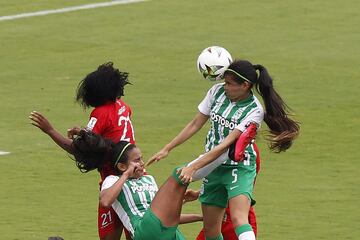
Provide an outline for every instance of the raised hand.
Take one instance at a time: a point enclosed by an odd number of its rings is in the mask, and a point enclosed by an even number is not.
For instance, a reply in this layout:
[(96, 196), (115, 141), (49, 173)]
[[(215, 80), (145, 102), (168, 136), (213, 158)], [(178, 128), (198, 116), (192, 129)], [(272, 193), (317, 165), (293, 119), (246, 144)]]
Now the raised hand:
[(67, 137), (70, 139), (74, 139), (75, 137), (75, 136), (79, 135), (79, 133), (82, 128), (78, 127), (73, 127), (67, 130)]
[(197, 200), (199, 196), (200, 192), (201, 191), (195, 191), (191, 189), (187, 189), (184, 196), (183, 204), (186, 204), (184, 203), (189, 202)]
[(140, 163), (129, 162), (129, 164), (127, 168), (123, 174), (125, 176), (128, 178), (133, 176), (138, 167), (140, 167), (139, 164)]
[(30, 114), (29, 119), (31, 120), (31, 124), (37, 127), (45, 133), (48, 134), (50, 133), (50, 131), (54, 130), (54, 129), (50, 123), (45, 116), (44, 117), (41, 113), (34, 111), (33, 110)]
[(194, 169), (192, 165), (188, 166), (178, 169), (178, 173), (180, 173), (179, 178), (184, 184), (190, 183), (192, 180), (192, 178), (196, 170)]
[(149, 166), (150, 165), (155, 162), (157, 162), (162, 159), (166, 157), (168, 155), (169, 151), (165, 149), (163, 149), (161, 150), (153, 156), (146, 162), (145, 167)]

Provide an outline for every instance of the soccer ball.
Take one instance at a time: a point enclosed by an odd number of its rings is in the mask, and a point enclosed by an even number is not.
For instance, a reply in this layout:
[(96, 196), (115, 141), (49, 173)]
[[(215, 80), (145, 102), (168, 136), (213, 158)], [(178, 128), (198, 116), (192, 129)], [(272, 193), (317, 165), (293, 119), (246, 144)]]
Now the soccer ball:
[(197, 67), (199, 71), (205, 79), (212, 81), (220, 80), (223, 79), (223, 75), (225, 71), (228, 67), (232, 61), (232, 58), (230, 54), (225, 48), (217, 46), (210, 46), (212, 47), (208, 47), (201, 52), (197, 60)]

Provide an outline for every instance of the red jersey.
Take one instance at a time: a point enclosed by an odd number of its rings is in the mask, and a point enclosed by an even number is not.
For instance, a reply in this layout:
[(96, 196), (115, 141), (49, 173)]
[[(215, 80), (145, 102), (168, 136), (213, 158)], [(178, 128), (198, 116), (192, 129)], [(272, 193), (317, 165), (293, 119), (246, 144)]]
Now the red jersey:
[[(90, 119), (86, 127), (95, 133), (100, 135), (111, 140), (115, 143), (119, 142), (121, 140), (128, 141), (131, 143), (135, 143), (134, 132), (130, 117), (132, 113), (131, 109), (125, 102), (119, 99), (115, 102), (109, 102), (101, 106), (97, 107), (92, 111), (90, 115)], [(101, 180), (103, 180), (109, 175), (118, 175), (115, 171), (113, 166), (106, 160), (103, 166), (100, 170)]]

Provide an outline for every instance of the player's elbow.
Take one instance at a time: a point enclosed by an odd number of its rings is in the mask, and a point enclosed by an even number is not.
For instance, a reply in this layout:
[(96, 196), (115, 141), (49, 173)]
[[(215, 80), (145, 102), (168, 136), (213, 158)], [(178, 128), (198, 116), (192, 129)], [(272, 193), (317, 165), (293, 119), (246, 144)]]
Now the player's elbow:
[(106, 208), (110, 208), (112, 205), (113, 204), (109, 201), (103, 200), (105, 199), (100, 199), (100, 206)]
[(102, 191), (100, 194), (99, 200), (100, 206), (105, 208), (109, 208), (111, 207), (113, 202), (104, 194), (103, 193)]

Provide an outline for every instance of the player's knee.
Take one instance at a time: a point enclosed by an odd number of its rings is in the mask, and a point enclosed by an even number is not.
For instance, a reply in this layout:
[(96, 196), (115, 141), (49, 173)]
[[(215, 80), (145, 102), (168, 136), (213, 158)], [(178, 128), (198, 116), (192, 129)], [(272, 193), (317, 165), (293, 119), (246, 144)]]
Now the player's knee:
[(179, 175), (180, 177), (180, 173), (179, 169), (180, 169), (184, 166), (177, 166), (177, 168), (176, 166), (172, 172), (172, 176), (176, 181), (179, 185), (185, 186), (189, 185), (184, 183), (183, 183), (180, 178)]

